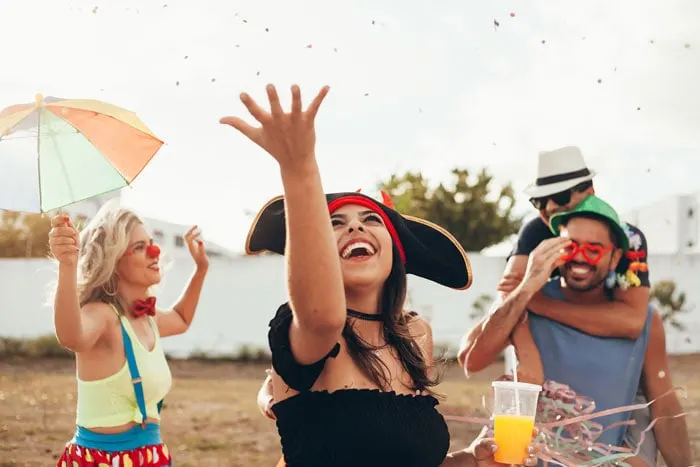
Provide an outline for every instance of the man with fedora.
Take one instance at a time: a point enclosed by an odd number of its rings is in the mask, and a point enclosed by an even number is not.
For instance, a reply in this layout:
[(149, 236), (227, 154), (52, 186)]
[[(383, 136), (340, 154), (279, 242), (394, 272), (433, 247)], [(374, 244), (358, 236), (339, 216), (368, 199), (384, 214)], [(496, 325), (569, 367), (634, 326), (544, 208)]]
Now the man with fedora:
[[(554, 214), (572, 210), (590, 195), (594, 195), (593, 180), (596, 173), (588, 168), (579, 148), (570, 146), (540, 153), (537, 168), (537, 180), (525, 190), (539, 215), (523, 225), (508, 260), (502, 280), (499, 284), (500, 300), (495, 304), (491, 314), (480, 321), (467, 335), (460, 353), (468, 372), (477, 372), (491, 364), (508, 344), (512, 332), (523, 317), (522, 311), (514, 314), (511, 308), (501, 306), (507, 297), (520, 283), (525, 275), (528, 259), (533, 250), (544, 241), (555, 237), (549, 226), (550, 219)], [(637, 339), (641, 334), (647, 321), (650, 286), (647, 262), (647, 244), (643, 232), (627, 223), (624, 228), (628, 236), (629, 249), (619, 262), (615, 272), (606, 278), (606, 291), (613, 301), (592, 304), (564, 301), (545, 296), (541, 291), (535, 294), (526, 306), (529, 311), (594, 336), (616, 338)], [(649, 424), (648, 410), (637, 423), (633, 431), (638, 433)], [(647, 439), (644, 444), (649, 446), (650, 455), (656, 456), (656, 447)], [(561, 273), (555, 267), (550, 276), (557, 277)], [(640, 393), (640, 402), (644, 400)]]
[[(625, 223), (629, 241), (629, 250), (620, 261), (615, 274), (610, 274), (606, 281), (606, 286), (614, 301), (607, 304), (594, 306), (583, 306), (552, 300), (539, 293), (533, 298), (528, 307), (531, 312), (552, 319), (590, 334), (605, 337), (623, 337), (635, 339), (640, 335), (644, 326), (650, 297), (650, 285), (647, 261), (647, 242), (642, 232), (634, 226)], [(530, 253), (543, 241), (555, 237), (549, 226), (550, 217), (557, 213), (570, 211), (589, 195), (595, 194), (592, 180), (596, 173), (587, 167), (580, 150), (576, 147), (566, 147), (540, 153), (537, 171), (538, 179), (525, 190), (539, 215), (524, 224), (508, 259), (503, 278), (498, 287), (499, 293), (506, 294), (512, 291), (523, 278)], [(476, 369), (483, 367), (482, 359), (491, 360), (488, 350), (483, 349), (469, 357), (468, 364)], [(498, 334), (491, 337), (498, 341), (506, 340), (508, 336)], [(554, 270), (552, 277), (558, 276), (560, 271)], [(490, 320), (498, 320), (498, 316), (490, 316)]]

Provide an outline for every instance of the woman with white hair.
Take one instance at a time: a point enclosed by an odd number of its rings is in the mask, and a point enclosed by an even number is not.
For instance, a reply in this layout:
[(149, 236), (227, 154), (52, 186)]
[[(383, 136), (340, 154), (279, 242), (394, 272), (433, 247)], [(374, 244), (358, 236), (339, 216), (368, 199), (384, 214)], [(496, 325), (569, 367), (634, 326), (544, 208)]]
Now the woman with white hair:
[(54, 307), (54, 321), (57, 338), (62, 345), (75, 353), (77, 372), (77, 430), (72, 440), (68, 442), (58, 462), (57, 467), (88, 466), (133, 466), (154, 467), (172, 465), (171, 456), (160, 437), (160, 403), (171, 388), (172, 378), (160, 341), (161, 337), (183, 334), (188, 329), (194, 316), (208, 267), (208, 257), (195, 225), (185, 234), (184, 239), (195, 262), (195, 270), (181, 297), (170, 310), (159, 309), (149, 289), (161, 281), (160, 248), (153, 241), (144, 224), (135, 213), (125, 208), (105, 206), (79, 235), (70, 218), (62, 215), (53, 218), (49, 239), (51, 252), (58, 262), (58, 276)]

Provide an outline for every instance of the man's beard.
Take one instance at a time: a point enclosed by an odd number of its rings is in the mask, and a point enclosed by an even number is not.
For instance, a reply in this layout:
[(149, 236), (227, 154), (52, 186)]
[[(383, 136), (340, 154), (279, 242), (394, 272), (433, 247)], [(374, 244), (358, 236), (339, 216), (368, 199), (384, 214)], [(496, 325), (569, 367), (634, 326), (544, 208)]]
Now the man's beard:
[[(601, 271), (610, 271), (610, 263), (604, 268), (591, 265), (587, 263), (571, 261), (560, 267), (560, 273), (565, 280), (568, 288), (578, 292), (586, 292), (595, 289), (605, 282), (607, 276), (607, 272), (603, 274)], [(584, 284), (580, 284), (571, 276), (575, 275), (569, 269), (574, 267), (588, 268), (593, 276), (591, 280)]]

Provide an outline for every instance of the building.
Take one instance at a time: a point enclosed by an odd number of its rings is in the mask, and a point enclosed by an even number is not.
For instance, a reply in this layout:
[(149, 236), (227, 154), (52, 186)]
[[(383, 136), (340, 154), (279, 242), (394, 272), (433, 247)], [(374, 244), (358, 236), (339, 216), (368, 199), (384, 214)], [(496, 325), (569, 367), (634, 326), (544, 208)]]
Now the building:
[[(190, 226), (178, 224), (143, 216), (143, 220), (150, 229), (155, 242), (161, 246), (165, 255), (172, 259), (190, 257), (183, 236)], [(121, 199), (121, 190), (112, 192), (94, 197), (66, 207), (62, 210), (72, 218), (83, 222), (95, 216), (101, 207), (109, 201)], [(239, 255), (229, 250), (208, 240), (204, 243), (209, 257), (231, 258)]]
[(700, 192), (692, 194), (671, 196), (622, 214), (622, 219), (636, 226), (643, 231), (647, 239), (649, 253), (656, 254), (700, 253)]

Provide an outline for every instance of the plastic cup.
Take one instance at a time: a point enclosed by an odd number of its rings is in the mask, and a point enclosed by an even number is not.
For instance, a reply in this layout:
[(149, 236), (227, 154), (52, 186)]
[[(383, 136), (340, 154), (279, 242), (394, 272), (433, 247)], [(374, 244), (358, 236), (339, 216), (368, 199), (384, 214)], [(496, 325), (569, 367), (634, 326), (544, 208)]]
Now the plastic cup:
[(528, 456), (527, 449), (532, 440), (536, 412), (541, 386), (533, 384), (508, 381), (496, 381), (492, 383), (494, 400), (493, 407), (494, 431), (494, 440), (498, 448), (494, 455), (495, 462), (513, 465), (522, 465)]

